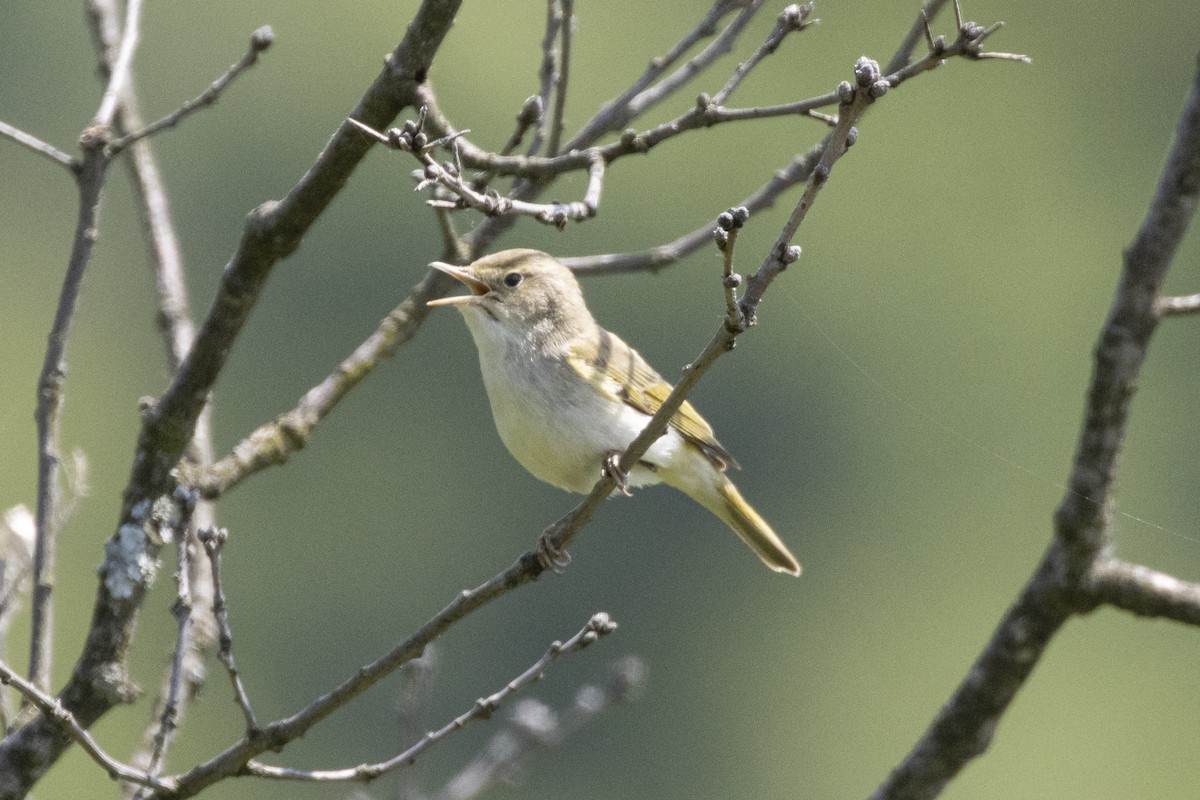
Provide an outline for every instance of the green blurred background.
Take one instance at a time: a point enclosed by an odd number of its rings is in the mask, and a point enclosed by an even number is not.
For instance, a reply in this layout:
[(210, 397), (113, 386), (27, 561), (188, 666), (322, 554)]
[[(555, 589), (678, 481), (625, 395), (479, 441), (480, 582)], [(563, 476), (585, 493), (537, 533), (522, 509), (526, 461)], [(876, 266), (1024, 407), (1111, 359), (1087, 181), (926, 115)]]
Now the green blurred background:
[[(709, 515), (665, 488), (608, 503), (572, 550), (575, 564), (477, 613), (442, 640), (431, 725), (469, 708), (603, 608), (622, 625), (617, 636), (555, 668), (535, 694), (559, 705), (630, 652), (649, 663), (649, 690), (540, 759), (517, 790), (501, 787), (494, 797), (865, 797), (905, 753), (964, 673), (1043, 551), (1073, 453), (1091, 352), (1120, 264), (1157, 181), (1200, 46), (1200, 17), (1186, 0), (1087, 6), (975, 0), (968, 17), (1009, 23), (992, 45), (1033, 56), (1033, 65), (954, 62), (893, 92), (871, 112), (799, 237), (805, 255), (768, 294), (758, 325), (692, 396), (744, 467), (737, 482), (804, 562), (800, 581), (769, 573)], [(469, 337), (457, 313), (439, 313), (320, 427), (303, 453), (230, 494), (217, 511), (233, 535), (225, 557), (237, 655), (261, 718), (288, 714), (388, 648), (452, 597), (503, 568), (576, 500), (531, 478), (506, 454), (492, 426)], [(156, 139), (186, 256), (195, 310), (205, 308), (250, 208), (286, 192), (308, 166), (403, 34), (416, 2), (412, 2), (149, 4), (135, 69), (147, 118), (173, 110), (236, 59), (256, 26), (274, 26), (276, 46), (212, 108)], [(949, 787), (946, 798), (1193, 796), (1200, 778), (1198, 632), (1105, 609), (1068, 625), (1002, 723), (990, 751)], [(411, 189), (411, 160), (376, 148), (296, 254), (280, 264), (216, 388), (217, 451), (283, 410), (364, 338), (441, 252), (434, 219)], [(94, 489), (60, 540), (55, 681), (66, 679), (90, 613), (96, 573), (129, 467), (139, 397), (161, 392), (166, 376), (153, 320), (151, 282), (123, 170), (115, 170), (71, 348), (64, 442), (87, 451)], [(524, 221), (502, 243), (570, 255), (643, 249), (694, 228), (750, 191), (823, 132), (809, 120), (779, 120), (700, 131), (611, 168), (599, 218), (558, 232)], [(0, 144), (0, 447), (0, 507), (35, 500), (34, 386), (70, 242), (75, 209), (73, 184), (50, 164), (5, 141)], [(1200, 324), (1184, 318), (1160, 328), (1142, 379), (1121, 467), (1117, 554), (1193, 579), (1200, 577), (1196, 356)], [(99, 101), (84, 13), (75, 3), (7, 3), (0, 12), (0, 118), (69, 150)], [(450, 118), (486, 147), (502, 143), (523, 100), (536, 91), (544, 4), (467, 2), (430, 75)], [(722, 313), (715, 248), (660, 274), (590, 279), (584, 285), (594, 312), (669, 376), (700, 351)], [(863, 52), (885, 62), (912, 20), (917, 2), (831, 1), (818, 4), (821, 26), (788, 40), (735, 97), (736, 104), (781, 102), (831, 90)], [(708, 2), (581, 2), (567, 118), (576, 127), (694, 24)], [(394, 678), (286, 751), (281, 763), (326, 768), (385, 758), (393, 751)], [(241, 728), (218, 666), (171, 755), (181, 769), (233, 742)], [(133, 664), (139, 681), (156, 689), (173, 636), (169, 562), (144, 613)], [(35, 791), (43, 799), (103, 795), (116, 789), (76, 748)], [(431, 790), (488, 740), (495, 722), (465, 732), (427, 756), (416, 775)], [(697, 91), (713, 91), (772, 26), (771, 5), (719, 68), (649, 117), (646, 125), (685, 109)], [(346, 798), (354, 789), (237, 780), (210, 791), (211, 798)], [(125, 759), (148, 718), (147, 702), (110, 714), (95, 730), (103, 746)], [(753, 219), (739, 243), (742, 270), (758, 265), (796, 196)], [(1200, 250), (1193, 234), (1167, 286), (1176, 293), (1197, 291)], [(27, 621), (14, 630), (10, 657), (23, 667)]]

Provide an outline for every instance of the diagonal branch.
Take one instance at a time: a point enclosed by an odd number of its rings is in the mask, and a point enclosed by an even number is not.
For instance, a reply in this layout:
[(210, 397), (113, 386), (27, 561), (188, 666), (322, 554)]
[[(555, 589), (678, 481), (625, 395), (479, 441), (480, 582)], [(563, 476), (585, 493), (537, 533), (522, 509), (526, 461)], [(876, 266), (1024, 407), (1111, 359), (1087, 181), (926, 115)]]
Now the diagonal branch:
[(71, 739), (79, 744), (84, 751), (114, 780), (121, 780), (159, 789), (170, 788), (168, 784), (141, 771), (120, 762), (108, 755), (88, 732), (57, 699), (43, 692), (30, 682), (26, 681), (6, 664), (0, 661), (0, 683), (13, 686), (36, 708), (45, 715), (57, 719)]
[(213, 758), (171, 781), (174, 788), (168, 797), (175, 800), (193, 796), (214, 783), (237, 774), (255, 757), (301, 737), (315, 725), (406, 663), (421, 655), (425, 648), (454, 624), (469, 614), (505, 594), (537, 578), (543, 571), (534, 552), (529, 552), (521, 556), (508, 568), (474, 589), (461, 592), (454, 600), (407, 638), (382, 657), (356, 671), (354, 675), (297, 713), (263, 726)]
[(712, 98), (712, 102), (717, 105), (723, 104), (749, 74), (762, 60), (776, 51), (788, 34), (804, 30), (819, 21), (809, 19), (813, 10), (813, 2), (802, 5), (789, 5), (778, 15), (775, 26), (761, 45), (746, 61), (738, 65), (730, 79)]
[[(565, 152), (590, 145), (606, 134), (621, 129), (653, 107), (672, 95), (724, 55), (730, 52), (737, 38), (762, 6), (764, 0), (718, 0), (699, 25), (682, 39), (664, 58), (652, 61), (649, 69), (620, 97), (604, 106), (563, 148)], [(670, 64), (674, 63), (688, 49), (702, 38), (711, 36), (717, 22), (734, 8), (738, 9), (737, 15), (715, 39), (673, 73), (653, 84)]]
[(429, 749), (472, 722), (488, 718), (519, 692), (541, 680), (550, 666), (564, 656), (577, 652), (596, 642), (599, 638), (615, 631), (617, 626), (606, 613), (600, 612), (592, 616), (583, 628), (565, 642), (554, 641), (540, 659), (493, 694), (477, 700), (471, 709), (455, 718), (437, 730), (427, 733), (416, 743), (386, 761), (333, 770), (302, 770), (268, 765), (252, 760), (247, 765), (248, 773), (259, 777), (287, 780), (331, 782), (353, 781), (367, 783), (400, 768), (410, 766)]
[(65, 168), (73, 174), (78, 174), (80, 167), (79, 163), (71, 156), (48, 143), (30, 134), (7, 123), (0, 121), (0, 136), (22, 145), (34, 152)]
[(372, 372), (375, 367), (412, 337), (428, 313), (425, 302), (445, 294), (451, 279), (432, 269), (403, 301), (382, 320), (376, 330), (339, 364), (332, 373), (303, 396), (295, 408), (262, 425), (235, 446), (231, 452), (208, 467), (184, 464), (180, 466), (181, 480), (196, 487), (205, 498), (214, 499), (235, 487), (251, 475), (269, 467), (284, 464), (291, 454), (304, 447), (317, 424), (329, 414), (348, 393)]
[(1104, 555), (1110, 540), (1109, 524), (1118, 457), (1124, 439), (1132, 395), (1157, 321), (1156, 304), (1168, 269), (1200, 197), (1200, 71), (1198, 67), (1173, 146), (1150, 209), (1131, 247), (1127, 250), (1117, 292), (1095, 349), (1095, 364), (1084, 412), (1084, 421), (1066, 494), (1054, 515), (1054, 536), (1040, 565), (998, 627), (970, 671), (911, 751), (872, 796), (873, 800), (934, 798), (969, 761), (983, 752), (1004, 713), (1040, 659), (1052, 637), (1073, 614), (1086, 613), (1104, 601), (1137, 613), (1149, 613), (1196, 624), (1200, 594), (1196, 587), (1141, 567), (1111, 560)]
[[(654, 272), (673, 264), (697, 251), (711, 242), (713, 229), (718, 225), (715, 219), (669, 242), (641, 252), (557, 258), (560, 262), (581, 274), (614, 274), (647, 270)], [(759, 189), (735, 205), (747, 208), (751, 215), (771, 207), (784, 192), (796, 185), (807, 181), (823, 150), (823, 145), (818, 144), (805, 153), (796, 156), (790, 164), (777, 172)]]
[(178, 109), (170, 114), (150, 124), (126, 134), (115, 140), (110, 146), (111, 152), (115, 155), (134, 142), (154, 135), (164, 130), (174, 127), (191, 114), (216, 102), (222, 92), (244, 71), (257, 63), (259, 56), (269, 48), (274, 40), (274, 34), (270, 26), (262, 26), (252, 34), (249, 48), (242, 58), (232, 66), (197, 97), (187, 101)]

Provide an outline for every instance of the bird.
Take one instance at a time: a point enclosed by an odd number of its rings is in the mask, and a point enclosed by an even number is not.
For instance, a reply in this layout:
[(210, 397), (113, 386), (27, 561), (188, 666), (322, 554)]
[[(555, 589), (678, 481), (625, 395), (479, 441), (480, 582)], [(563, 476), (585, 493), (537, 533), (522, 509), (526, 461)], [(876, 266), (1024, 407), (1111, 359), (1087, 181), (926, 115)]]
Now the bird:
[(588, 493), (607, 469), (621, 488), (664, 483), (677, 489), (718, 517), (772, 570), (798, 576), (802, 567), (773, 529), (742, 496), (725, 472), (738, 464), (716, 438), (712, 428), (688, 401), (671, 418), (666, 431), (625, 475), (620, 475), (616, 460), (649, 421), (673, 389), (636, 350), (596, 321), (586, 304), (578, 280), (568, 268), (548, 254), (533, 249), (511, 249), (487, 255), (464, 267), (436, 261), (429, 265), (463, 283), (471, 292), (428, 301), (428, 307), (453, 306), (461, 313), (477, 348), (485, 388), (498, 433), (512, 456), (536, 478), (570, 492)]

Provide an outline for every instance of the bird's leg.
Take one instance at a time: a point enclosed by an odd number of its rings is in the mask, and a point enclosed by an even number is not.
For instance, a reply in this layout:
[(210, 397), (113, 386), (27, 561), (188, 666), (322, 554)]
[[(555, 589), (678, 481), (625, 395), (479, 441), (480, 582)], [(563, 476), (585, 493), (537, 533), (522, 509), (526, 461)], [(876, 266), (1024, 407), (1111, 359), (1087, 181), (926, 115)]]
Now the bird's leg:
[(603, 465), (603, 472), (615, 482), (617, 491), (626, 496), (632, 496), (628, 482), (628, 473), (622, 469), (620, 463), (621, 451), (614, 450), (609, 453), (604, 460)]

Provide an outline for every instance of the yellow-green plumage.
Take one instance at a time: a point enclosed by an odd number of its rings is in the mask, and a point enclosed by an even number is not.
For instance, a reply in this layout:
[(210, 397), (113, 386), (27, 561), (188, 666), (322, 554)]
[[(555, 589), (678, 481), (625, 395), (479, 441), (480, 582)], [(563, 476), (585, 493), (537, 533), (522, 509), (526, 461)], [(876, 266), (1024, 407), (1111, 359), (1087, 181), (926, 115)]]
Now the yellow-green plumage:
[[(511, 454), (536, 477), (570, 491), (585, 493), (595, 484), (607, 456), (625, 450), (673, 389), (630, 345), (597, 324), (585, 305), (579, 285), (568, 269), (546, 254), (531, 250), (508, 250), (481, 259), (466, 267), (432, 264), (465, 283), (473, 294), (433, 301), (429, 305), (455, 305), (462, 312), (479, 350), (481, 368), (497, 428)], [(801, 566), (763, 518), (745, 501), (723, 472), (736, 462), (715, 437), (711, 427), (687, 401), (672, 418), (666, 434), (654, 443), (628, 477), (633, 486), (662, 482), (677, 488), (721, 519), (772, 569), (798, 576)]]

